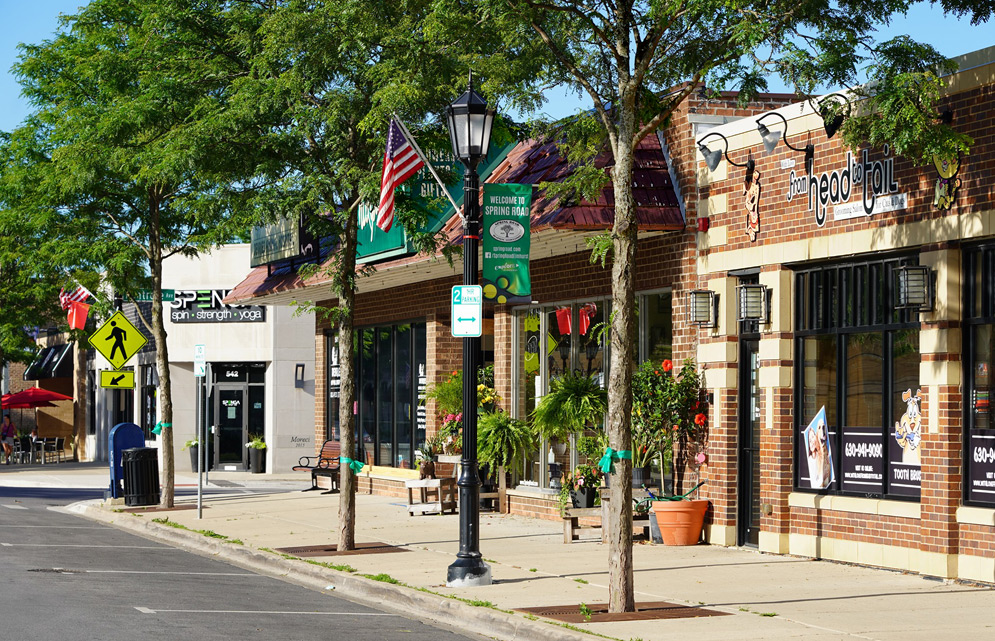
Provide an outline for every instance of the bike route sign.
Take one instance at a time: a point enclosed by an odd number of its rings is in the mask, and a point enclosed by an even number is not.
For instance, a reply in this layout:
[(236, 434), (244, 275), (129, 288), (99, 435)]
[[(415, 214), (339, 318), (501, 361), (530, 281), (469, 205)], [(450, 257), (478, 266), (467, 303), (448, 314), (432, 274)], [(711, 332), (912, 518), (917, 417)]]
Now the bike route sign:
[(478, 285), (453, 286), (452, 291), (451, 322), (452, 332), (453, 337), (480, 337), (482, 333), (482, 287)]
[(90, 336), (89, 340), (91, 344), (100, 354), (104, 356), (114, 369), (120, 369), (129, 360), (148, 342), (146, 337), (118, 310), (99, 328)]

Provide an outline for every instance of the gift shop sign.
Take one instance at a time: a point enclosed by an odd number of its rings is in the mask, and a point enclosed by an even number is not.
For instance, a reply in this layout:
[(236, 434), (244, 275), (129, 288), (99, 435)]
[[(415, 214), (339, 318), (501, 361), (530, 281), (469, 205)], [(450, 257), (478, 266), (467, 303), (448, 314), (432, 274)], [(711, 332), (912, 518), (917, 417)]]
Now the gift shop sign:
[[(891, 147), (884, 145), (882, 152), (884, 159), (870, 161), (868, 149), (860, 150), (860, 160), (855, 159), (851, 152), (847, 152), (845, 167), (829, 172), (809, 175), (792, 170), (789, 174), (787, 202), (800, 197), (808, 197), (808, 211), (815, 212), (815, 221), (820, 227), (825, 224), (829, 206), (833, 205), (833, 220), (844, 220), (904, 209), (908, 206), (906, 194), (898, 194), (898, 185), (895, 179), (894, 158), (889, 156)], [(859, 201), (849, 202), (853, 195), (859, 195)]]

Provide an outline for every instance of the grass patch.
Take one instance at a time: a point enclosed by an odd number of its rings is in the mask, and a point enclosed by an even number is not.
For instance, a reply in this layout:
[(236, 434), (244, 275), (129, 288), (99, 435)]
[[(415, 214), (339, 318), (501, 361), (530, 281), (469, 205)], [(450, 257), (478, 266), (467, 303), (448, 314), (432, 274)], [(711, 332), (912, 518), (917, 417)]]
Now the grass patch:
[(592, 611), (586, 604), (582, 603), (579, 606), (579, 610), (586, 622), (591, 620)]
[(529, 570), (528, 571), (533, 573), (537, 572), (537, 568), (529, 568)]
[[(358, 571), (354, 568), (346, 564), (336, 564), (327, 562), (317, 561), (310, 559), (300, 559), (305, 562), (314, 565), (343, 572), (354, 573)], [(288, 555), (282, 555), (286, 558), (293, 559), (298, 558)], [(386, 575), (376, 575), (379, 576), (388, 576)], [(369, 575), (362, 575), (365, 576), (369, 576), (373, 578)]]
[(376, 575), (370, 574), (365, 574), (359, 575), (372, 580), (387, 583), (398, 585), (402, 585), (402, 583), (398, 580), (385, 573), (381, 573)]
[(778, 616), (776, 612), (764, 612), (762, 613), (756, 613), (760, 615), (758, 616), (767, 617), (774, 617)]
[(574, 581), (585, 585), (589, 584), (589, 582), (588, 581), (581, 578), (575, 578)]
[(196, 530), (176, 522), (170, 521), (168, 517), (153, 518), (152, 522), (174, 528), (184, 530), (202, 535), (206, 537), (215, 539), (235, 544), (244, 545), (244, 542), (239, 539), (228, 538), (228, 536), (217, 533), (211, 530)]

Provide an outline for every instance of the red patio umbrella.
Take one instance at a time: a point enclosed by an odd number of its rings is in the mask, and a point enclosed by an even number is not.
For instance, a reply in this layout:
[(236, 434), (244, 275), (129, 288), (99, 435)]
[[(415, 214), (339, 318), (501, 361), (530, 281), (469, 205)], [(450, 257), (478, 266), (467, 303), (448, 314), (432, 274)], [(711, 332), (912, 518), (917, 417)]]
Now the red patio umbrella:
[(29, 388), (29, 389), (16, 393), (4, 397), (2, 401), (4, 408), (28, 408), (52, 406), (52, 401), (74, 400), (73, 398), (57, 392), (40, 388)]

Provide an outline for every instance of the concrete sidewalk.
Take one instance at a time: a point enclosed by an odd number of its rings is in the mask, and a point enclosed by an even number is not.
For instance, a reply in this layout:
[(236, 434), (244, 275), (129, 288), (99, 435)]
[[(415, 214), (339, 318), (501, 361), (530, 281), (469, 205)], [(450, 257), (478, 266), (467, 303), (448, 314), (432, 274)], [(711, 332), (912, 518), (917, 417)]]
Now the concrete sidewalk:
[[(764, 555), (751, 550), (701, 546), (680, 548), (638, 543), (634, 549), (636, 601), (663, 601), (718, 610), (729, 616), (601, 623), (580, 622), (574, 628), (617, 639), (663, 640), (692, 638), (704, 641), (736, 639), (859, 639), (892, 640), (984, 638), (995, 637), (995, 594), (990, 587), (943, 582), (899, 573), (791, 557)], [(491, 604), (505, 611), (525, 607), (603, 603), (608, 599), (607, 547), (597, 541), (597, 531), (584, 531), (591, 539), (564, 545), (560, 523), (486, 513), (481, 514), (480, 550), (492, 568), (493, 586), (455, 589), (445, 588), (446, 570), (458, 549), (458, 515), (409, 517), (404, 501), (381, 496), (357, 495), (357, 542), (381, 542), (403, 547), (406, 552), (319, 557), (314, 560), (352, 566), (360, 574), (386, 574), (406, 585)], [(79, 510), (133, 528), (139, 523), (149, 532), (175, 530), (149, 523), (156, 516), (196, 530), (209, 530), (242, 541), (249, 551), (335, 543), (338, 495), (278, 491), (289, 484), (304, 488), (309, 481), (300, 475), (263, 479), (220, 473), (210, 475), (222, 485), (261, 484), (275, 491), (253, 494), (237, 492), (206, 497), (203, 519), (198, 520), (196, 510), (179, 510), (135, 517), (92, 506)], [(0, 474), (0, 485), (84, 481), (94, 477), (97, 471), (46, 468)], [(480, 617), (484, 622), (497, 616), (509, 617), (489, 608), (467, 606), (458, 617)], [(367, 591), (352, 597), (398, 600), (387, 592)], [(289, 563), (277, 555), (261, 551), (252, 558)], [(550, 637), (568, 638), (572, 631), (549, 626)], [(215, 553), (240, 546), (213, 543)], [(355, 581), (337, 584), (344, 597)], [(526, 626), (543, 625), (514, 614)], [(431, 620), (432, 612), (413, 610)]]

